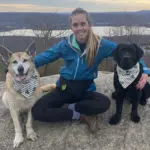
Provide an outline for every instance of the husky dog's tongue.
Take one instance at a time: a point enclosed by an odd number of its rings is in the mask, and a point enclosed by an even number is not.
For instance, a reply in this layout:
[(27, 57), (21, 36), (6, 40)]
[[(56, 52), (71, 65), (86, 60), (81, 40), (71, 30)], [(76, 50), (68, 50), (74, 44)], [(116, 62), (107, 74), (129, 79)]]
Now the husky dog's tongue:
[(26, 77), (26, 75), (16, 75), (16, 80), (20, 82), (24, 80)]

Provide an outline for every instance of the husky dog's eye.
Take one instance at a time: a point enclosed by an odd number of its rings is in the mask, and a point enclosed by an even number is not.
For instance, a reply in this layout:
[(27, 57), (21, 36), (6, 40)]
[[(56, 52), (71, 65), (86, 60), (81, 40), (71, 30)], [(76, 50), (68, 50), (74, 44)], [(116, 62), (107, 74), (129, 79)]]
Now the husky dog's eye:
[(16, 64), (17, 64), (17, 61), (15, 60), (11, 63)]
[(25, 59), (24, 58), (23, 62), (27, 62), (29, 60)]

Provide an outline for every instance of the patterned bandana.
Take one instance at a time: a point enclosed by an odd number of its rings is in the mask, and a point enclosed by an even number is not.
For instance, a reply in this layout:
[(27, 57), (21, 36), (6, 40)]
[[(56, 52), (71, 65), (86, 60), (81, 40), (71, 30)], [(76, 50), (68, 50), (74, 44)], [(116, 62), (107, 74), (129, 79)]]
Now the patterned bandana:
[(15, 80), (13, 80), (13, 86), (15, 90), (25, 97), (29, 99), (30, 97), (30, 95), (31, 97), (34, 91), (35, 91), (37, 86), (38, 86), (38, 72), (35, 70), (32, 76), (30, 76), (32, 77), (22, 82), (19, 82)]
[(124, 70), (117, 65), (117, 72), (120, 84), (121, 84), (124, 89), (128, 87), (137, 77), (140, 71), (140, 66), (138, 62), (137, 64), (130, 69), (126, 70)]

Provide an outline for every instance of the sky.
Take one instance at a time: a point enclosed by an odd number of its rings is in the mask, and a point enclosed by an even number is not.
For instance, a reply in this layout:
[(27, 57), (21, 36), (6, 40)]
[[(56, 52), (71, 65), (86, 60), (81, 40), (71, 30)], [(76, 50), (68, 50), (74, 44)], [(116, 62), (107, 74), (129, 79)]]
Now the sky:
[(79, 7), (83, 8), (90, 12), (109, 12), (128, 11), (133, 11), (146, 10), (150, 10), (150, 0), (0, 0), (0, 12), (71, 12), (74, 8)]

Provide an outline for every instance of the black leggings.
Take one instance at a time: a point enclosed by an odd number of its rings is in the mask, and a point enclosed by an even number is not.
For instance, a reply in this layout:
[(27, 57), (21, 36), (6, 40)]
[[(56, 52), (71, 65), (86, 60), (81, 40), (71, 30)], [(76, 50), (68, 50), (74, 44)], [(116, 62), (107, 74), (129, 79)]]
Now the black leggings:
[(75, 109), (76, 111), (86, 115), (94, 115), (105, 112), (109, 107), (110, 105), (110, 100), (104, 95), (100, 93), (94, 92), (90, 92), (88, 91), (84, 92), (83, 96), (79, 98), (75, 97), (73, 94), (66, 90), (65, 91), (61, 91), (60, 88), (56, 88), (55, 90), (45, 95), (39, 99), (32, 109), (32, 114), (34, 119), (37, 120), (45, 122), (52, 122), (63, 121), (72, 120), (73, 112), (72, 110), (65, 108), (61, 107), (65, 104), (77, 103), (75, 105)]

